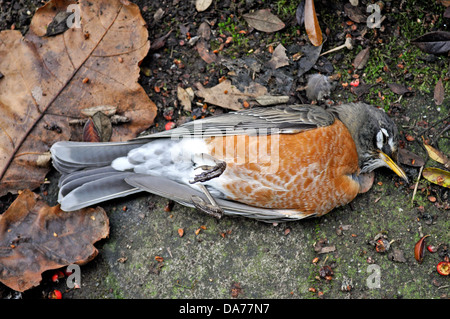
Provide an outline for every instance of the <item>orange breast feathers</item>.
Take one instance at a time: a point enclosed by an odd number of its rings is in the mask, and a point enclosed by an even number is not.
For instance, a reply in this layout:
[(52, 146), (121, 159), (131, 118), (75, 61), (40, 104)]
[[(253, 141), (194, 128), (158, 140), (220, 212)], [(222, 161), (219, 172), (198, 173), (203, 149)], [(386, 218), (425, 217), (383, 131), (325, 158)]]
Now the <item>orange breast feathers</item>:
[(294, 209), (304, 213), (325, 214), (337, 206), (347, 204), (355, 198), (359, 190), (359, 183), (353, 179), (350, 175), (358, 172), (358, 158), (356, 148), (352, 137), (343, 123), (337, 120), (332, 125), (294, 134), (278, 134), (262, 136), (249, 135), (229, 136), (208, 138), (206, 141), (211, 155), (227, 163), (226, 169), (222, 175), (214, 180), (214, 185), (218, 187), (228, 199), (239, 201), (253, 206), (278, 209)]

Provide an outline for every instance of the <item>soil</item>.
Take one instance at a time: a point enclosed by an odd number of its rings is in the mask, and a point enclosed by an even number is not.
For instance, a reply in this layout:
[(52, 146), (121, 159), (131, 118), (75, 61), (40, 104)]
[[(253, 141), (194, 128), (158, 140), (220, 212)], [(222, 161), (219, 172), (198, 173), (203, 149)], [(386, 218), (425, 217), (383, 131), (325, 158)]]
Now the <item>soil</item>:
[[(100, 253), (93, 261), (81, 267), (81, 289), (68, 289), (65, 280), (55, 283), (50, 280), (53, 271), (44, 272), (41, 285), (23, 293), (16, 293), (0, 283), (0, 298), (47, 298), (50, 291), (60, 289), (66, 299), (103, 298), (274, 298), (278, 299), (319, 298), (331, 299), (344, 298), (448, 298), (450, 291), (448, 277), (437, 274), (436, 265), (450, 255), (450, 190), (420, 179), (413, 201), (419, 167), (404, 165), (412, 184), (406, 185), (388, 170), (378, 169), (372, 190), (358, 196), (350, 205), (338, 208), (323, 217), (296, 222), (272, 225), (248, 219), (226, 217), (219, 221), (177, 204), (167, 210), (168, 200), (149, 194), (142, 194), (104, 203), (111, 224), (110, 237), (95, 244)], [(445, 6), (427, 1), (384, 1), (381, 14), (386, 17), (379, 29), (368, 29), (365, 22), (355, 23), (344, 8), (346, 1), (315, 1), (320, 26), (326, 38), (322, 52), (341, 45), (349, 35), (353, 40), (353, 50), (345, 49), (320, 57), (311, 69), (303, 74), (300, 61), (291, 58), (309, 44), (304, 26), (297, 23), (295, 12), (299, 1), (228, 0), (216, 1), (204, 12), (196, 12), (195, 1), (177, 0), (136, 0), (148, 25), (149, 37), (153, 44), (170, 32), (157, 48), (153, 47), (142, 62), (140, 83), (158, 107), (158, 116), (147, 132), (162, 131), (169, 120), (177, 124), (228, 111), (195, 98), (191, 113), (184, 110), (177, 98), (177, 86), (196, 89), (198, 83), (210, 88), (226, 77), (239, 88), (253, 80), (265, 86), (271, 95), (288, 95), (290, 103), (310, 103), (304, 88), (309, 74), (339, 75), (328, 98), (314, 103), (327, 104), (355, 101), (362, 101), (384, 108), (398, 125), (402, 147), (424, 158), (427, 166), (443, 167), (427, 157), (422, 145), (422, 136), (444, 152), (450, 155), (449, 131), (442, 132), (448, 123), (450, 78), (448, 57), (431, 55), (420, 51), (409, 41), (427, 32), (446, 29), (450, 19), (444, 17)], [(0, 0), (0, 30), (15, 29), (25, 33), (35, 10), (44, 2), (27, 0), (10, 1)], [(242, 15), (258, 9), (269, 9), (287, 25), (283, 30), (271, 33), (260, 32), (248, 26)], [(205, 21), (212, 30), (208, 44), (225, 62), (207, 63), (200, 57), (195, 45), (188, 44)], [(49, 182), (36, 191), (52, 205), (56, 204), (58, 172), (51, 171), (48, 176)], [(274, 48), (281, 43), (286, 49), (290, 65), (274, 70), (267, 66)], [(421, 264), (414, 259), (414, 245), (424, 235), (430, 235), (426, 242), (437, 247), (436, 253), (426, 252)], [(442, 105), (436, 105), (433, 94), (438, 79), (443, 79), (446, 96)], [(370, 47), (370, 58), (360, 70), (352, 65), (357, 53)], [(384, 253), (376, 251), (376, 241), (384, 238), (390, 245)], [(14, 198), (13, 194), (0, 199), (0, 208), (4, 211)], [(405, 94), (395, 94), (392, 83), (411, 89)], [(358, 5), (364, 15), (370, 2), (361, 0)], [(256, 71), (248, 67), (249, 60), (260, 67)], [(229, 36), (233, 41), (220, 47)], [(178, 229), (183, 229), (184, 235), (180, 238)], [(352, 87), (357, 79), (361, 86)]]

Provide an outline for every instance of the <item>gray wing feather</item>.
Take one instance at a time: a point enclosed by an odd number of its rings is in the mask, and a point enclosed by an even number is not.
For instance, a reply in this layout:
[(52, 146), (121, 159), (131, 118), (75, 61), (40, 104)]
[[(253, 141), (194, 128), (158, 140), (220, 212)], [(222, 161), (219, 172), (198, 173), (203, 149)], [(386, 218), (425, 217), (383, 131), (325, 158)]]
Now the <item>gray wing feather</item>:
[[(198, 196), (206, 202), (209, 201), (202, 192), (198, 191), (187, 185), (181, 184), (163, 177), (159, 177), (140, 174), (135, 174), (124, 178), (127, 183), (137, 188), (175, 201), (185, 206), (194, 208), (192, 200), (192, 196)], [(281, 222), (297, 220), (305, 218), (305, 215), (291, 210), (281, 210), (260, 208), (224, 199), (215, 198), (216, 202), (223, 210), (226, 215), (246, 217), (268, 222)]]
[(328, 112), (319, 106), (309, 105), (288, 105), (290, 106), (263, 107), (248, 109), (236, 112), (232, 112), (186, 123), (176, 129), (139, 137), (134, 140), (153, 138), (173, 137), (189, 135), (207, 137), (219, 135), (260, 134), (264, 134), (285, 133), (283, 134), (295, 133), (319, 127), (327, 126), (334, 123), (334, 115)]

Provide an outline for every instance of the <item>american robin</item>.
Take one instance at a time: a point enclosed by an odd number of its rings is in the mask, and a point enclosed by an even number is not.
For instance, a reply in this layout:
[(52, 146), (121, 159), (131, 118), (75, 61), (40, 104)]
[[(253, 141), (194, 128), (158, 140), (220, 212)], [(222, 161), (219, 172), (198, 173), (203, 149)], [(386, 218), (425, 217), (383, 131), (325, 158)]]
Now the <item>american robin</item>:
[(381, 110), (363, 103), (351, 103), (331, 107), (327, 109), (312, 105), (297, 105), (254, 108), (211, 117), (187, 123), (175, 129), (136, 138), (126, 142), (93, 143), (79, 142), (57, 142), (51, 148), (54, 167), (62, 174), (59, 184), (59, 201), (63, 210), (70, 211), (137, 192), (146, 191), (168, 198), (187, 206), (194, 207), (218, 217), (223, 214), (238, 215), (269, 221), (285, 221), (326, 214), (334, 208), (351, 202), (359, 193), (367, 190), (373, 182), (373, 170), (385, 166), (407, 181), (406, 173), (396, 164), (398, 145), (398, 131), (392, 120)]

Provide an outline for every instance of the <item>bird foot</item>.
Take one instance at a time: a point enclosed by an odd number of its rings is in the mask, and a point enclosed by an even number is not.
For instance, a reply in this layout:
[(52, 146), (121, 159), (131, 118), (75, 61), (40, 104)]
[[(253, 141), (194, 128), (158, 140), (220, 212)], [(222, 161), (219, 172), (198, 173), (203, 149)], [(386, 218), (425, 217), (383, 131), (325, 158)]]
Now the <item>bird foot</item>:
[(222, 209), (218, 206), (215, 206), (211, 204), (206, 203), (203, 199), (199, 197), (194, 195), (193, 197), (192, 195), (192, 201), (194, 205), (197, 210), (203, 213), (205, 213), (216, 218), (216, 219), (220, 219), (223, 217), (224, 213)]
[(226, 167), (226, 162), (222, 161), (219, 161), (215, 160), (216, 164), (215, 166), (205, 165), (200, 166), (195, 169), (199, 168), (204, 170), (205, 171), (201, 173), (196, 175), (195, 176), (193, 181), (189, 181), (189, 183), (193, 184), (199, 182), (205, 182), (217, 177), (218, 177), (225, 171)]
[(201, 212), (205, 213), (214, 217), (218, 219), (220, 219), (223, 217), (224, 213), (221, 207), (220, 207), (212, 196), (207, 189), (203, 184), (199, 184), (200, 188), (209, 200), (209, 203), (206, 203), (201, 197), (194, 195), (191, 198), (195, 208)]

